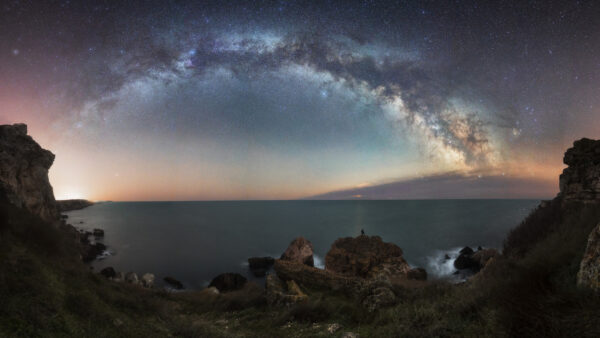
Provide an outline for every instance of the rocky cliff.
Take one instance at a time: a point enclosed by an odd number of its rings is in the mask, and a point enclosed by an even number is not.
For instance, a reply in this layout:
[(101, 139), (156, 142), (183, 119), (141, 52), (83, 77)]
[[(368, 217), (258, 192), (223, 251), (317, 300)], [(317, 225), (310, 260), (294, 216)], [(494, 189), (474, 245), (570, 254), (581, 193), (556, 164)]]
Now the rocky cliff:
[(14, 124), (12, 125), (0, 125), (0, 192), (11, 204), (30, 211), (49, 221), (57, 220), (59, 215), (51, 186), (48, 177), (48, 171), (56, 157), (49, 151), (44, 149), (27, 134), (27, 126), (23, 124)]
[(584, 138), (574, 142), (573, 147), (567, 150), (564, 156), (563, 162), (568, 165), (560, 176), (560, 195), (565, 200), (590, 201), (600, 201), (600, 140), (593, 140)]

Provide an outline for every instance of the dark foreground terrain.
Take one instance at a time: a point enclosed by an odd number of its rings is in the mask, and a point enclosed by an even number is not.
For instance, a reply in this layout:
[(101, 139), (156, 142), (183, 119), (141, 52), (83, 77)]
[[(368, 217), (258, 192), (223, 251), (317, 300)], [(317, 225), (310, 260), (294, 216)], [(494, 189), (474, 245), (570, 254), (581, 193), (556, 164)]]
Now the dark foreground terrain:
[[(590, 234), (600, 221), (598, 186), (599, 144), (584, 139), (564, 156), (569, 167), (561, 177), (561, 194), (553, 200), (544, 202), (507, 236), (501, 255), (495, 257), (464, 284), (404, 279), (386, 281), (386, 288), (376, 288), (375, 300), (393, 299), (393, 302), (381, 302), (367, 307), (361, 296), (330, 285), (365, 280), (373, 271), (365, 271), (366, 276), (333, 278), (333, 272), (317, 271), (301, 263), (275, 260), (275, 269), (281, 279), (287, 280), (288, 293), (293, 290), (297, 296), (286, 296), (288, 301), (274, 302), (264, 288), (249, 282), (240, 290), (216, 293), (209, 289), (198, 291), (169, 292), (106, 279), (82, 262), (83, 241), (79, 232), (60, 218), (53, 208), (52, 187), (44, 187), (44, 194), (30, 194), (37, 181), (30, 179), (27, 189), (20, 189), (23, 179), (13, 179), (35, 167), (35, 154), (44, 150), (33, 146), (23, 127), (15, 129), (0, 129), (1, 154), (7, 163), (20, 156), (20, 149), (30, 161), (21, 168), (21, 162), (15, 162), (0, 172), (0, 326), (0, 336), (130, 337), (284, 337), (319, 336), (356, 337), (506, 336), (549, 337), (555, 336), (600, 337), (600, 297), (598, 293), (598, 256), (600, 243)], [(36, 173), (42, 183), (47, 181), (47, 171), (53, 160), (49, 157), (29, 177)], [(354, 269), (362, 262), (343, 263), (343, 250), (337, 252), (338, 268)], [(395, 259), (402, 266), (401, 249), (389, 245), (389, 250), (399, 252)], [(11, 142), (26, 144), (30, 148), (11, 148)], [(353, 242), (353, 238), (338, 241), (339, 248)], [(414, 273), (421, 279), (421, 271), (401, 271), (406, 274)], [(373, 239), (366, 236), (357, 240), (369, 242)]]

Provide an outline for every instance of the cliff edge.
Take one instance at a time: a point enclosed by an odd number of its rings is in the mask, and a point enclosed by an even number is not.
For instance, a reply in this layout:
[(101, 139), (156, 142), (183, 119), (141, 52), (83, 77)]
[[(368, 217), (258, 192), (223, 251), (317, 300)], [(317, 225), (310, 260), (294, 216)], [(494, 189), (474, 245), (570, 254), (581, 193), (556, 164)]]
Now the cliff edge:
[(51, 185), (48, 178), (48, 172), (55, 158), (54, 154), (44, 149), (27, 134), (27, 124), (14, 124), (12, 125), (0, 125), (0, 194), (6, 197), (9, 203), (32, 212), (47, 221), (58, 220), (59, 214)]
[(594, 140), (583, 138), (574, 142), (573, 147), (568, 149), (564, 156), (563, 162), (568, 166), (560, 176), (559, 182), (560, 190), (560, 195), (564, 200), (591, 201), (600, 201), (600, 140)]

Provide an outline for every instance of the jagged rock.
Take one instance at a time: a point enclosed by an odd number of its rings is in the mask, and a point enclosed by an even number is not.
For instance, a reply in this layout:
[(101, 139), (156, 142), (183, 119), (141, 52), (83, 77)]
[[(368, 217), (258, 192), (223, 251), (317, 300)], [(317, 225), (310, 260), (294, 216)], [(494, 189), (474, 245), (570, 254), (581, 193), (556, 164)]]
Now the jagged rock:
[(93, 230), (93, 235), (96, 237), (103, 237), (104, 235), (104, 231), (105, 230), (96, 228), (94, 229)]
[(351, 296), (359, 295), (364, 282), (361, 278), (343, 275), (333, 272), (312, 267), (293, 261), (280, 260), (275, 260), (274, 269), (278, 277), (284, 281), (293, 280), (299, 284), (314, 289), (322, 289), (338, 291)]
[(473, 254), (474, 252), (475, 251), (471, 248), (467, 246), (465, 247), (459, 251), (460, 256), (461, 255), (465, 255), (469, 256)]
[(168, 276), (163, 279), (163, 280), (174, 288), (179, 290), (184, 288), (183, 284), (178, 280), (172, 277)]
[(20, 208), (26, 209), (48, 221), (55, 221), (59, 219), (59, 214), (53, 194), (53, 190), (48, 178), (48, 171), (56, 157), (49, 151), (44, 149), (27, 134), (27, 126), (23, 124), (14, 124), (12, 125), (0, 125), (0, 194), (4, 195), (8, 202)]
[(138, 276), (135, 272), (128, 272), (125, 276), (125, 281), (132, 284), (136, 284), (136, 285), (140, 283)]
[(114, 268), (112, 267), (107, 267), (103, 269), (100, 272), (101, 275), (107, 278), (112, 278), (116, 277), (117, 274)]
[(233, 291), (238, 290), (243, 288), (247, 281), (247, 279), (241, 275), (237, 273), (223, 273), (214, 278), (209, 285), (209, 287), (215, 286), (221, 293)]
[(248, 259), (249, 268), (256, 277), (264, 277), (269, 269), (274, 263), (274, 258), (270, 257), (253, 257)]
[(295, 281), (289, 280), (284, 283), (280, 278), (271, 274), (267, 276), (265, 286), (267, 303), (270, 305), (288, 305), (293, 304), (307, 300), (308, 296), (302, 291)]
[(402, 258), (403, 250), (393, 243), (384, 243), (379, 236), (371, 236), (361, 235), (355, 238), (349, 237), (336, 240), (327, 254), (325, 258), (326, 270), (349, 276), (355, 276), (365, 278), (372, 278), (380, 274), (384, 274), (391, 277), (405, 277), (410, 268), (409, 264)]
[(409, 270), (406, 275), (408, 279), (415, 280), (420, 280), (424, 281), (427, 280), (427, 273), (425, 269), (421, 268), (414, 268), (410, 270)]
[(457, 269), (462, 270), (467, 269), (476, 270), (474, 271), (479, 270), (479, 262), (477, 261), (472, 258), (472, 253), (471, 255), (467, 254), (460, 254), (454, 262), (454, 267)]
[(56, 201), (57, 206), (59, 211), (62, 212), (82, 209), (87, 207), (93, 205), (93, 202), (81, 199), (72, 199), (70, 200), (60, 200)]
[(145, 273), (141, 278), (141, 285), (147, 288), (152, 288), (154, 285), (155, 275), (150, 273)]
[(580, 264), (580, 269), (577, 275), (577, 283), (579, 286), (586, 287), (596, 290), (600, 290), (600, 223), (591, 232), (588, 238), (587, 246)]
[(569, 166), (563, 170), (559, 180), (560, 194), (565, 200), (592, 201), (596, 201), (600, 200), (600, 140), (593, 140), (584, 138), (574, 142), (573, 147), (568, 149), (564, 155), (563, 162)]
[(281, 256), (281, 260), (296, 261), (312, 267), (314, 266), (313, 251), (313, 246), (311, 242), (307, 240), (303, 237), (298, 237), (292, 241), (286, 250)]

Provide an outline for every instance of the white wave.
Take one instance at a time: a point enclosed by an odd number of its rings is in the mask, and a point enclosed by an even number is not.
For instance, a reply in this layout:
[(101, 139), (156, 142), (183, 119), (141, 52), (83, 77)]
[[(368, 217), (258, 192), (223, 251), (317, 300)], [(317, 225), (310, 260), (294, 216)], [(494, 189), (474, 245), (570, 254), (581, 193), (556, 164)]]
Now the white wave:
[(321, 269), (323, 269), (325, 268), (325, 264), (323, 259), (317, 255), (315, 254), (313, 254), (314, 267)]
[[(427, 257), (427, 271), (432, 277), (437, 278), (443, 278), (452, 277), (454, 272), (457, 270), (454, 267), (454, 262), (459, 255), (459, 251), (463, 248), (459, 247), (448, 250), (437, 250), (431, 255)], [(446, 257), (447, 254), (449, 258)]]

